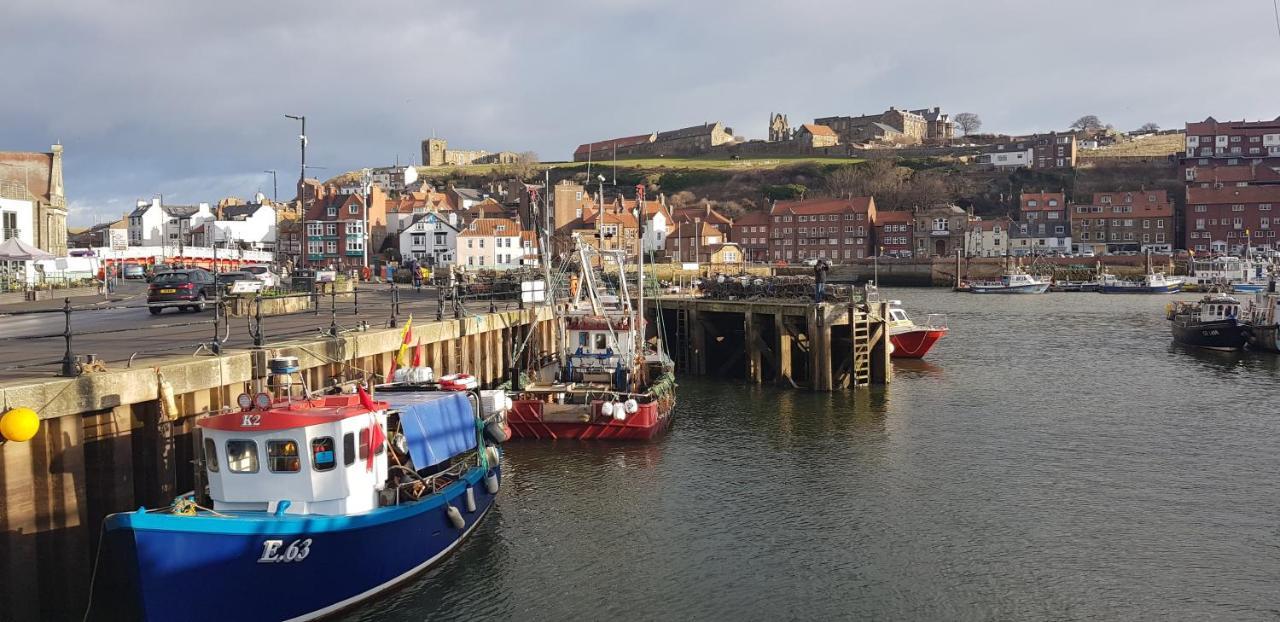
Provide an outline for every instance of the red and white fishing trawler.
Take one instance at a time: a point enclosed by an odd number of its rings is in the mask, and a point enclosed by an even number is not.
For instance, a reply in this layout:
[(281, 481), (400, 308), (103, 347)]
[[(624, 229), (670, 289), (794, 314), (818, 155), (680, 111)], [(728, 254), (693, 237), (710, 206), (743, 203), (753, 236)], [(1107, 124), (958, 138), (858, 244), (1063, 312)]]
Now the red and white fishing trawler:
[[(625, 250), (598, 250), (577, 240), (577, 256), (581, 283), (570, 283), (570, 302), (555, 305), (559, 322), (557, 351), (550, 361), (524, 374), (516, 374), (511, 391), (512, 404), (507, 420), (513, 438), (647, 440), (663, 432), (670, 425), (675, 399), (674, 367), (657, 338), (652, 342), (644, 338), (643, 291), (636, 292), (636, 306), (632, 304), (632, 292), (625, 276)], [(609, 261), (618, 267), (618, 286), (610, 292), (601, 273)], [(639, 264), (639, 282), (643, 284), (643, 263)], [(592, 260), (598, 260), (600, 267), (592, 268)]]

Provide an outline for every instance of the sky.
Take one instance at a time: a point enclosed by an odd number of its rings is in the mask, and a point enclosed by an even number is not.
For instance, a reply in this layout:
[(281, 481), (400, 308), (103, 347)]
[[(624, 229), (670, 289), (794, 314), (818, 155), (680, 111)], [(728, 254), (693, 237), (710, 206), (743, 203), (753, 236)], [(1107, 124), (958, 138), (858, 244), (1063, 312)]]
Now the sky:
[(793, 127), (821, 116), (876, 113), (892, 106), (978, 113), (985, 132), (1024, 133), (1062, 129), (1086, 113), (1126, 130), (1150, 121), (1171, 129), (1191, 120), (1275, 118), (1280, 112), (1280, 38), (1272, 0), (1226, 0), (1211, 7), (1203, 0), (996, 0), (880, 2), (857, 0), (565, 0), (457, 2), (382, 0), (376, 3), (278, 0), (189, 3), (166, 0), (6, 0), (0, 35), (6, 95), (0, 97), (0, 151), (47, 151), (54, 141), (64, 145), (64, 176), (73, 227), (117, 218), (139, 199), (162, 195), (166, 203), (185, 204), (272, 191), (270, 169), (278, 170), (281, 199), (291, 198), (298, 173), (298, 124), (283, 115), (307, 115), (311, 175), (324, 178), (355, 168), (417, 161), (420, 140), (435, 134), (457, 149), (535, 151), (543, 161), (566, 160), (579, 143), (721, 120), (746, 138), (764, 138), (770, 112), (786, 112)]

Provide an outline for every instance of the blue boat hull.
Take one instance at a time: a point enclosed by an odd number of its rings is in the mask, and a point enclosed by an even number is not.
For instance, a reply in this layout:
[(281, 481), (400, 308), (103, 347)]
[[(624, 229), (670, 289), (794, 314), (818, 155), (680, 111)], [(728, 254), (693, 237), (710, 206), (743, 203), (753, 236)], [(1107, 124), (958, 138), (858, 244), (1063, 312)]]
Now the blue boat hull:
[[(135, 512), (106, 517), (106, 544), (111, 562), (100, 569), (93, 613), (95, 619), (214, 621), (308, 620), (346, 608), (408, 579), (442, 559), (470, 534), (489, 510), (496, 496), (485, 489), (483, 469), (471, 468), (461, 480), (449, 484), (440, 494), (354, 516), (274, 516), (264, 513), (239, 513), (229, 519), (204, 514), (195, 517)], [(462, 529), (455, 528), (446, 514), (446, 501), (461, 511), (465, 524)], [(476, 511), (467, 512), (465, 498), (466, 486), (473, 488)]]

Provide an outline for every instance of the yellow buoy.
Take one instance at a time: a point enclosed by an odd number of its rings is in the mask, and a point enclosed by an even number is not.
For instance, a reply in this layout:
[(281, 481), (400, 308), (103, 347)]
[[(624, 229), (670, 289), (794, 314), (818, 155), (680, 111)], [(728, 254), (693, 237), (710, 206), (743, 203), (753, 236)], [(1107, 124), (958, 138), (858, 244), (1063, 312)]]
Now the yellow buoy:
[(9, 441), (26, 442), (35, 436), (39, 429), (40, 423), (37, 413), (29, 408), (18, 407), (5, 412), (0, 418), (0, 436)]

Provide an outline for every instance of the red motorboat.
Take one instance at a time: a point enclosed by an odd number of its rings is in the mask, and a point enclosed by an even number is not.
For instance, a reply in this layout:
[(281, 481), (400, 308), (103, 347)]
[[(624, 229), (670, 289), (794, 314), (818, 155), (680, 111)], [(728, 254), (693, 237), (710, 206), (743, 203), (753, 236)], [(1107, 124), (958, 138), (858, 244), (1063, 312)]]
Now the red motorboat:
[(891, 356), (895, 358), (921, 358), (931, 349), (934, 344), (948, 332), (944, 316), (939, 314), (927, 314), (925, 324), (921, 325), (912, 321), (901, 307), (900, 301), (890, 301), (889, 333), (892, 346)]

